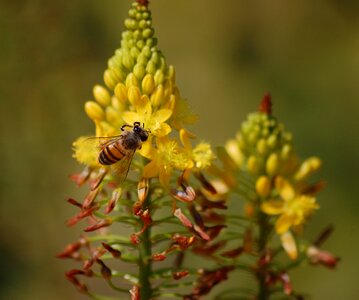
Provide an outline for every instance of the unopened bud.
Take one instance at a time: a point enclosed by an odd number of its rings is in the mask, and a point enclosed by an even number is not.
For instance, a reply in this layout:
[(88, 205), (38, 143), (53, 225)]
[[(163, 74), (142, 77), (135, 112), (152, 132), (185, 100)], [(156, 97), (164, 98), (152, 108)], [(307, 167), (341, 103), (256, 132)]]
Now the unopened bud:
[(136, 86), (137, 87), (139, 86), (138, 81), (136, 77), (133, 73), (129, 73), (126, 78), (126, 87), (128, 88), (132, 86)]
[(100, 85), (95, 85), (93, 89), (93, 94), (96, 101), (103, 106), (107, 106), (110, 104), (111, 98), (109, 93), (107, 89)]
[(259, 196), (263, 198), (267, 197), (269, 194), (271, 190), (271, 186), (270, 179), (266, 176), (262, 176), (258, 178), (256, 182), (256, 191)]
[(132, 70), (132, 69), (134, 65), (134, 59), (128, 51), (124, 51), (123, 54), (122, 59), (122, 63), (126, 69), (131, 70)]
[(133, 72), (137, 79), (140, 80), (142, 79), (145, 74), (146, 70), (145, 71), (145, 66), (142, 64), (141, 63), (137, 63), (134, 67)]
[(127, 99), (127, 90), (126, 86), (122, 83), (118, 83), (115, 88), (114, 92), (117, 99), (122, 103), (126, 103)]
[(247, 165), (248, 172), (254, 175), (258, 173), (259, 169), (259, 165), (258, 161), (256, 157), (252, 155), (248, 158)]
[(260, 155), (264, 155), (267, 151), (268, 150), (267, 143), (265, 139), (260, 139), (257, 143), (256, 148), (257, 146), (257, 150)]
[(163, 83), (165, 78), (164, 75), (163, 71), (161, 70), (157, 70), (154, 75), (155, 84), (158, 85)]
[(142, 90), (145, 94), (150, 95), (152, 92), (155, 86), (155, 84), (153, 76), (150, 74), (148, 74), (143, 78), (142, 83)]
[(104, 111), (99, 104), (93, 101), (87, 101), (85, 104), (84, 109), (85, 107), (85, 111), (90, 118), (95, 121), (99, 121), (104, 120), (105, 116), (105, 112)]
[(155, 90), (151, 96), (151, 102), (153, 106), (158, 106), (162, 104), (164, 100), (164, 90), (163, 85), (159, 85)]
[(268, 158), (266, 162), (266, 171), (269, 176), (271, 176), (276, 175), (278, 171), (280, 166), (279, 163), (279, 158), (277, 153), (272, 153)]
[(136, 86), (130, 86), (128, 89), (128, 99), (131, 104), (135, 106), (140, 102), (141, 97), (141, 93), (138, 87)]
[(108, 88), (113, 89), (116, 85), (122, 78), (122, 73), (121, 73), (115, 69), (109, 68), (111, 69), (107, 69), (104, 73), (104, 81)]

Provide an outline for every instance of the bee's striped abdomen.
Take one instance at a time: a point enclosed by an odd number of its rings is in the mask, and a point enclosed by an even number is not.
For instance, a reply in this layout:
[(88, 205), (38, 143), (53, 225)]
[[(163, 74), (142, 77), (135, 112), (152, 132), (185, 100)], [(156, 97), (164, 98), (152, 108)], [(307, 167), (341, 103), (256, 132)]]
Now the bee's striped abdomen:
[(126, 154), (121, 148), (121, 144), (120, 146), (119, 143), (115, 142), (105, 146), (100, 153), (98, 159), (101, 164), (106, 165), (110, 165), (115, 163), (123, 158)]

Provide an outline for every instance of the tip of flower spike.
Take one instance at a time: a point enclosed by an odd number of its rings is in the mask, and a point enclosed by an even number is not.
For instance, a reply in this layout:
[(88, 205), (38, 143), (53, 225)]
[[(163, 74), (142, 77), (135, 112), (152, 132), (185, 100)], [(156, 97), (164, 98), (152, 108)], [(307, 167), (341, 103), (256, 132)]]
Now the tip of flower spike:
[(147, 7), (149, 5), (149, 1), (147, 0), (136, 0), (137, 4), (138, 2), (139, 4)]
[(272, 104), (271, 97), (270, 93), (266, 93), (263, 97), (259, 107), (259, 111), (268, 115), (271, 115), (272, 113)]

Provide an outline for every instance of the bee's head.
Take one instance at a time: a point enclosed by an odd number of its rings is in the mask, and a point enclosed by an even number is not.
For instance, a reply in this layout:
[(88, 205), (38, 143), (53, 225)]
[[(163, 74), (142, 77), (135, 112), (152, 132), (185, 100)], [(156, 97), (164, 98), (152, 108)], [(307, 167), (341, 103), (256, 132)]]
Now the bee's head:
[(145, 130), (140, 124), (140, 122), (135, 122), (134, 125), (133, 130), (140, 138), (142, 142), (143, 142), (147, 141), (149, 133), (149, 130)]

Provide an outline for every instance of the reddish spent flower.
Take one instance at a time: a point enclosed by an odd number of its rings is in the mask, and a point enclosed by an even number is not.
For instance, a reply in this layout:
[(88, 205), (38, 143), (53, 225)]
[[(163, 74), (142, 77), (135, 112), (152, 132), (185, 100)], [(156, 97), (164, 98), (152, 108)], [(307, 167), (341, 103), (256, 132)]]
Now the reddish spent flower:
[(216, 226), (206, 227), (206, 232), (210, 238), (211, 240), (217, 237), (223, 229), (227, 227), (226, 225), (214, 225)]
[(74, 256), (78, 256), (78, 252), (77, 252), (81, 247), (82, 246), (81, 242), (74, 242), (76, 243), (72, 243), (68, 245), (67, 245), (64, 251), (56, 255), (57, 258), (74, 258)]
[(97, 230), (101, 228), (110, 226), (112, 223), (113, 222), (112, 219), (103, 219), (94, 224), (89, 226), (84, 229), (85, 232), (91, 232)]
[(281, 282), (282, 282), (283, 286), (283, 290), (286, 295), (291, 295), (293, 290), (290, 278), (288, 274), (284, 272), (281, 272), (278, 277)]
[(84, 209), (87, 209), (93, 206), (93, 202), (94, 202), (99, 192), (99, 189), (93, 189), (95, 190), (91, 190), (86, 197), (82, 205)]
[(147, 7), (149, 4), (149, 0), (136, 0), (139, 4)]
[(74, 199), (73, 198), (69, 198), (68, 197), (67, 202), (77, 207), (82, 208), (82, 204)]
[(141, 213), (140, 217), (145, 227), (149, 226), (152, 222), (152, 220), (149, 209), (145, 209), (147, 210), (144, 210), (142, 214)]
[(262, 255), (260, 257), (258, 261), (258, 264), (259, 268), (262, 268), (266, 266), (271, 262), (273, 257), (271, 251), (268, 249), (266, 249)]
[(202, 228), (195, 224), (193, 227), (193, 230), (204, 240), (208, 240), (206, 241), (210, 240), (210, 237)]
[(311, 264), (316, 265), (322, 265), (329, 268), (334, 269), (339, 261), (341, 259), (340, 258), (327, 251), (322, 250), (314, 246), (310, 246), (307, 251), (307, 256), (309, 257)]
[(184, 300), (185, 299), (199, 299), (198, 295), (199, 296), (207, 295), (212, 289), (215, 286), (221, 282), (228, 279), (228, 273), (233, 270), (234, 270), (234, 266), (226, 266), (212, 271), (208, 271), (202, 270), (201, 274), (197, 283), (193, 290), (192, 294), (185, 296)]
[(102, 241), (102, 245), (108, 252), (112, 253), (111, 254), (114, 258), (118, 258), (121, 257), (121, 251), (115, 249), (108, 244), (103, 242)]
[(101, 274), (105, 280), (107, 280), (111, 279), (112, 275), (112, 272), (110, 268), (106, 266), (104, 262), (102, 260), (98, 259), (96, 259), (96, 261), (101, 267)]
[(68, 226), (73, 226), (79, 222), (81, 220), (87, 217), (92, 215), (93, 213), (99, 209), (99, 205), (97, 204), (93, 206), (86, 209), (81, 210), (79, 213), (67, 221), (66, 224)]
[(272, 113), (272, 104), (271, 97), (270, 93), (266, 93), (263, 97), (259, 107), (259, 111), (268, 115), (271, 115)]
[(72, 180), (79, 186), (80, 186), (86, 182), (89, 178), (91, 174), (92, 170), (89, 166), (86, 166), (82, 172), (80, 173), (74, 174), (70, 176), (71, 180)]
[(91, 182), (90, 187), (91, 185), (91, 190), (96, 190), (99, 186), (105, 177), (107, 173), (107, 170), (103, 168), (102, 168), (98, 171), (98, 175), (97, 178), (93, 181)]
[(204, 222), (200, 213), (199, 213), (194, 205), (190, 205), (189, 207), (190, 211), (195, 223), (200, 227), (203, 229), (204, 229)]
[(131, 300), (140, 300), (140, 288), (136, 285), (135, 285), (130, 289), (132, 290), (129, 290), (131, 296)]
[(88, 289), (86, 285), (77, 279), (76, 275), (85, 275), (84, 271), (80, 270), (74, 270), (76, 269), (72, 270), (71, 270), (65, 273), (66, 278), (73, 284), (74, 284), (79, 291), (83, 293), (88, 293)]
[(189, 271), (187, 270), (183, 270), (185, 271), (179, 271), (172, 274), (174, 275), (172, 275), (175, 280), (177, 280), (181, 279), (185, 277), (189, 274)]
[(112, 196), (107, 205), (105, 211), (106, 214), (108, 214), (113, 211), (121, 195), (120, 191), (116, 190), (114, 190), (112, 194)]
[(217, 195), (217, 190), (215, 188), (205, 177), (202, 172), (196, 172), (195, 175), (197, 179), (201, 182), (203, 188), (211, 194), (215, 195), (216, 193)]
[(187, 187), (183, 187), (183, 190), (175, 189), (171, 189), (170, 194), (176, 199), (183, 202), (191, 202), (195, 199), (196, 195), (196, 193), (194, 189), (190, 186), (185, 186)]
[(175, 210), (174, 215), (174, 216), (178, 218), (185, 227), (192, 228), (193, 226), (191, 222), (182, 212), (180, 208), (179, 208)]
[(208, 243), (194, 247), (193, 252), (206, 256), (211, 256), (226, 245), (226, 241), (222, 240), (215, 243)]
[(241, 255), (244, 251), (244, 247), (242, 246), (229, 250), (226, 251), (221, 253), (221, 256), (229, 258), (235, 258)]
[(134, 215), (138, 216), (141, 215), (142, 211), (143, 211), (142, 208), (142, 203), (140, 201), (136, 201), (138, 202), (135, 202), (132, 209), (133, 209), (133, 211)]
[(166, 259), (167, 258), (165, 254), (163, 253), (159, 253), (157, 254), (152, 254), (152, 260), (155, 261), (162, 261)]
[(140, 243), (140, 241), (139, 237), (137, 233), (133, 233), (132, 235), (131, 233), (130, 240), (132, 244), (136, 245)]
[(332, 234), (334, 230), (334, 226), (331, 224), (324, 228), (324, 229), (315, 240), (313, 244), (315, 246), (320, 247)]
[(195, 236), (188, 237), (177, 234), (176, 234), (172, 236), (172, 240), (179, 246), (182, 251), (186, 250), (186, 249), (192, 245), (195, 240)]

